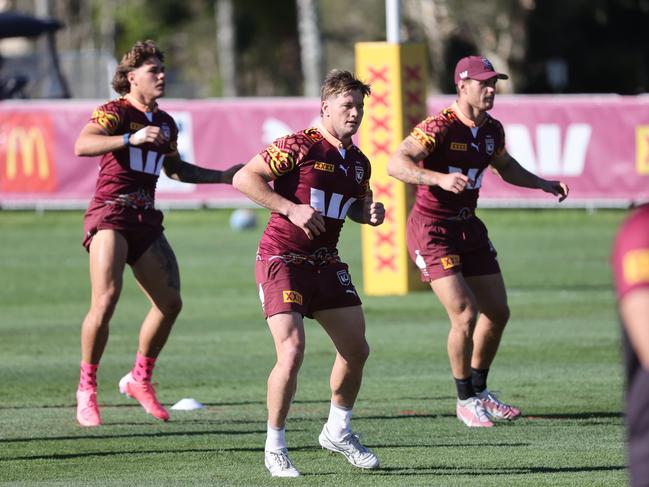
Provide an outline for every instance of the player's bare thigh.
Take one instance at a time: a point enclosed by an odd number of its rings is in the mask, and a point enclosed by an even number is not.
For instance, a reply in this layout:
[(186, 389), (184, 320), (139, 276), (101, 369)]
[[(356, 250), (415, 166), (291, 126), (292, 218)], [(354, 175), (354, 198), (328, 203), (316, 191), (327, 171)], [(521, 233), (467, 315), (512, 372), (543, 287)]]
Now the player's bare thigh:
[(503, 278), (501, 273), (467, 277), (466, 282), (471, 289), (476, 299), (479, 311), (495, 323), (504, 324), (509, 320), (509, 310), (506, 290)]
[(477, 309), (477, 303), (476, 298), (465, 277), (459, 272), (430, 281), (430, 286), (446, 310), (450, 317), (456, 316), (468, 311), (475, 313)]
[(180, 279), (179, 270), (176, 257), (164, 234), (160, 234), (160, 236), (156, 239), (136, 262), (132, 266), (134, 275), (138, 283), (142, 288), (156, 304), (161, 304), (179, 300), (180, 288)]
[(303, 354), (305, 343), (305, 334), (302, 314), (295, 312), (287, 312), (285, 313), (277, 313), (267, 318), (267, 322), (275, 345), (277, 356), (280, 357), (285, 353), (287, 348), (298, 348)]
[(331, 338), (338, 352), (343, 356), (350, 354), (366, 353), (367, 344), (365, 336), (365, 321), (363, 311), (361, 306), (346, 307), (321, 310), (314, 312), (314, 318), (316, 319)]
[(124, 236), (117, 231), (106, 229), (97, 232), (93, 237), (89, 247), (89, 259), (91, 283), (93, 295), (102, 295), (106, 293), (114, 294), (116, 297), (121, 290), (122, 278), (128, 252), (128, 245)]

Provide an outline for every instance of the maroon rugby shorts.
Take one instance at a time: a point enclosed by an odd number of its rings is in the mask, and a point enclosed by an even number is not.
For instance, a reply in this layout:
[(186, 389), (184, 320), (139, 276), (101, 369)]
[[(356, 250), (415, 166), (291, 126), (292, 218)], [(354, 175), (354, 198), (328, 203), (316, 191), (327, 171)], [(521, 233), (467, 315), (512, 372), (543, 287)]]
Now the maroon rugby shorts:
[(622, 327), (622, 339), (626, 376), (625, 419), (627, 430), (627, 434), (630, 487), (648, 486), (649, 472), (649, 370), (643, 367), (630, 341), (625, 328)]
[(438, 220), (412, 211), (408, 217), (407, 228), (407, 245), (410, 256), (420, 270), (421, 280), (427, 282), (458, 273), (462, 273), (466, 277), (494, 274), (501, 273), (497, 258), (497, 252), (489, 240), (486, 227), (480, 219), (474, 216), (466, 220)]
[(296, 312), (311, 319), (315, 311), (361, 305), (361, 301), (351, 280), (347, 265), (341, 262), (317, 266), (307, 263), (286, 263), (280, 258), (273, 258), (269, 260), (263, 258), (256, 261), (256, 281), (265, 318), (284, 312)]
[(630, 481), (631, 487), (645, 485), (646, 487), (649, 477), (649, 371), (640, 367), (632, 381), (627, 387), (626, 404), (626, 419), (628, 435), (628, 450)]
[(128, 246), (127, 263), (132, 266), (162, 233), (164, 229), (162, 225), (163, 215), (159, 210), (152, 209), (144, 210), (138, 210), (127, 207), (102, 203), (92, 200), (84, 217), (84, 236), (83, 245), (88, 252), (93, 237), (98, 231), (107, 229), (119, 231), (127, 240)]

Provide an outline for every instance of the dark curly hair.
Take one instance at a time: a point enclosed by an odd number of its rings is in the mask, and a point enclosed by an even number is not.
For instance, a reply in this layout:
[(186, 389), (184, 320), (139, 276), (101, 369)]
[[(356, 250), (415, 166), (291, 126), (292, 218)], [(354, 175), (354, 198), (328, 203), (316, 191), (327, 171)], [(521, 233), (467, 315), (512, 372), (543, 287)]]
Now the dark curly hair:
[(157, 46), (155, 42), (150, 39), (145, 41), (139, 41), (134, 44), (129, 51), (125, 53), (116, 69), (112, 82), (112, 86), (115, 91), (121, 95), (126, 95), (130, 90), (130, 82), (128, 81), (127, 74), (143, 65), (146, 60), (155, 57), (164, 63), (164, 54)]

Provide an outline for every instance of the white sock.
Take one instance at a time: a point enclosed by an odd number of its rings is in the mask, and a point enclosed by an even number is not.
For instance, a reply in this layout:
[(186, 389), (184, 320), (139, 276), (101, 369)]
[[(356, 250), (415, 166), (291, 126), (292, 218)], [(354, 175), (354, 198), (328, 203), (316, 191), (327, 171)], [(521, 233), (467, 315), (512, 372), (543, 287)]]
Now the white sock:
[(274, 428), (268, 422), (267, 427), (267, 434), (265, 446), (265, 451), (277, 451), (281, 449), (286, 448), (285, 433), (285, 427), (280, 429)]
[(352, 415), (352, 408), (343, 408), (331, 402), (330, 410), (328, 420), (326, 426), (331, 437), (335, 440), (342, 440), (347, 434), (351, 432), (351, 428), (350, 424)]

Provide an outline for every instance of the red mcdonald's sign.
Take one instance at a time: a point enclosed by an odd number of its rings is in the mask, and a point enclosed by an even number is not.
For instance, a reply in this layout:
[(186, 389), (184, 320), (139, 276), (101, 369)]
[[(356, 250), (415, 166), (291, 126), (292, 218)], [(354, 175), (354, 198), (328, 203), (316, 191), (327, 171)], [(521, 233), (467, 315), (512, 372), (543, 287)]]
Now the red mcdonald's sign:
[(0, 141), (0, 191), (22, 193), (48, 193), (56, 191), (57, 187), (55, 168), (54, 151), (52, 145), (53, 137), (50, 117), (45, 114), (21, 113), (7, 118), (0, 126), (2, 134)]

